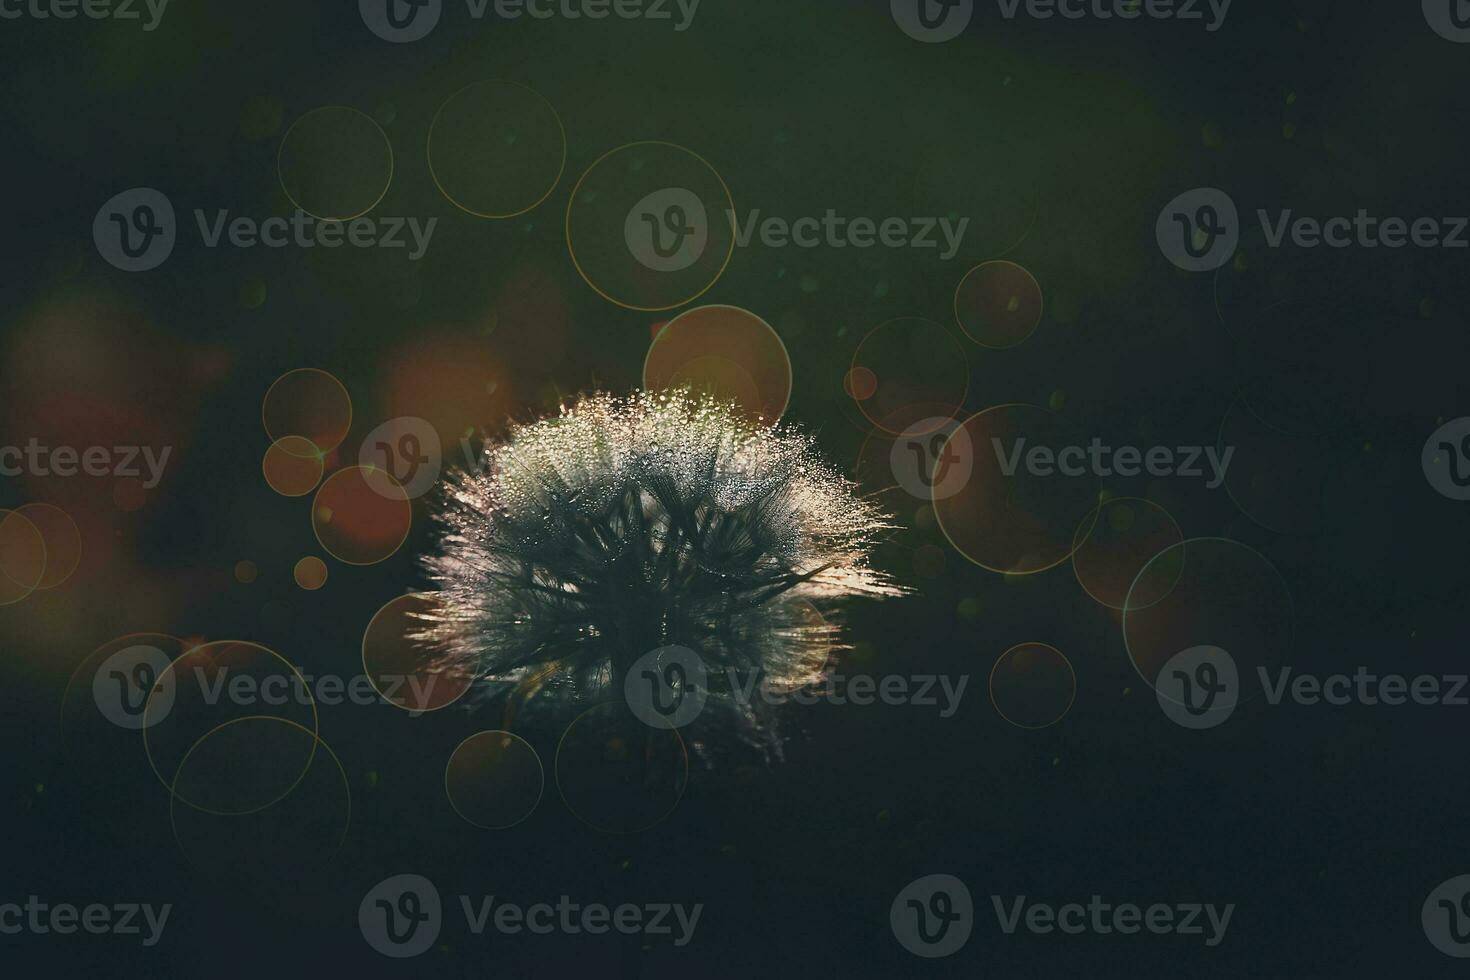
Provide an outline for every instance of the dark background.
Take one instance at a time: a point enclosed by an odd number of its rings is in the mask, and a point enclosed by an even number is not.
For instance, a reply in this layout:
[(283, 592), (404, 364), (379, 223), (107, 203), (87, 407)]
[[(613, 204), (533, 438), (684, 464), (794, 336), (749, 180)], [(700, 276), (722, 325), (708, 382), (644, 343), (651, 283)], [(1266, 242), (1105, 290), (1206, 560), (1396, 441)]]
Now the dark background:
[[(650, 138), (692, 147), (718, 168), (742, 214), (970, 215), (963, 251), (945, 264), (933, 252), (741, 249), (702, 302), (746, 306), (776, 326), (796, 374), (789, 418), (816, 429), (834, 462), (851, 468), (867, 427), (841, 389), (858, 340), (881, 321), (913, 314), (952, 324), (950, 296), (966, 268), (1002, 253), (1034, 272), (1048, 298), (1042, 325), (1022, 348), (996, 353), (966, 342), (972, 376), (966, 411), (1065, 393), (1064, 415), (1119, 442), (1209, 443), (1239, 391), (1280, 392), (1307, 447), (1288, 482), (1311, 503), (1309, 527), (1268, 530), (1223, 496), (1122, 481), (1113, 489), (1163, 500), (1188, 537), (1231, 536), (1268, 556), (1292, 588), (1299, 670), (1463, 671), (1467, 508), (1434, 494), (1419, 471), (1419, 447), (1439, 422), (1465, 413), (1466, 253), (1442, 250), (1285, 252), (1258, 302), (1233, 317), (1217, 314), (1213, 276), (1180, 274), (1158, 254), (1152, 227), (1163, 202), (1196, 185), (1227, 188), (1239, 206), (1317, 215), (1462, 216), (1468, 51), (1431, 33), (1417, 6), (1237, 1), (1217, 34), (1194, 22), (1005, 21), (983, 3), (963, 38), (936, 46), (909, 41), (879, 3), (704, 0), (689, 32), (643, 21), (471, 21), (454, 2), (428, 40), (391, 46), (368, 33), (351, 3), (172, 3), (155, 33), (112, 21), (0, 21), (6, 82), (1, 360), (4, 444), (69, 432), (136, 432), (177, 445), (166, 479), (136, 511), (115, 508), (111, 489), (7, 479), (0, 502), (62, 501), (82, 527), (87, 557), (66, 587), (0, 610), (9, 692), (0, 720), (4, 781), (0, 900), (174, 902), (163, 944), (149, 951), (122, 937), (2, 937), (0, 962), (26, 970), (164, 976), (999, 976), (1449, 976), (1457, 967), (1422, 936), (1419, 905), (1438, 882), (1470, 870), (1464, 825), (1464, 708), (1283, 708), (1196, 734), (1168, 722), (1126, 660), (1116, 619), (1082, 592), (1068, 566), (1013, 581), (966, 562), (932, 526), (902, 530), (878, 558), (915, 596), (852, 609), (853, 660), (872, 673), (970, 673), (971, 685), (955, 718), (912, 707), (796, 708), (785, 762), (694, 767), (687, 795), (669, 820), (638, 836), (602, 836), (569, 814), (551, 784), (534, 816), (509, 832), (475, 831), (449, 810), (441, 782), (446, 753), (499, 715), (453, 711), (415, 720), (389, 707), (322, 709), (321, 728), (352, 784), (352, 824), (338, 859), (322, 873), (273, 868), (271, 887), (201, 878), (179, 858), (162, 787), (120, 762), (118, 746), (66, 747), (56, 725), (68, 675), (95, 647), (133, 630), (260, 641), (315, 672), (356, 673), (364, 624), (387, 599), (421, 582), (413, 559), (428, 541), (421, 505), (406, 547), (372, 568), (332, 565), (324, 590), (298, 590), (290, 567), (315, 548), (304, 501), (276, 497), (260, 478), (260, 400), (273, 379), (298, 366), (328, 369), (354, 394), (352, 447), (401, 407), (387, 393), (395, 360), (418, 348), (487, 350), (503, 381), (478, 422), (491, 430), (583, 389), (636, 387), (655, 315), (615, 308), (591, 290), (568, 261), (562, 226), (572, 184), (613, 146)], [(306, 110), (348, 104), (378, 118), (395, 148), (396, 179), (375, 213), (441, 218), (418, 269), (362, 251), (201, 249), (191, 227), (162, 268), (132, 276), (108, 267), (91, 247), (91, 218), (107, 197), (139, 184), (165, 190), (186, 223), (194, 206), (261, 217), (285, 211), (274, 172), (281, 132)], [(693, 944), (631, 952), (612, 937), (469, 937), (450, 920), (438, 950), (401, 964), (378, 957), (357, 934), (357, 900), (379, 879), (408, 870), (429, 876), (445, 894), (705, 903)], [(493, 76), (527, 83), (558, 108), (568, 136), (567, 169), (552, 195), (530, 214), (499, 223), (459, 213), (434, 188), (421, 150), (435, 106), (466, 83)], [(1237, 903), (1225, 943), (1207, 950), (1200, 937), (1000, 935), (990, 894), (1042, 899)], [(999, 653), (1029, 639), (1056, 645), (1077, 670), (1078, 699), (1063, 723), (1034, 733), (1007, 725), (984, 696), (984, 680)], [(914, 959), (890, 935), (888, 903), (910, 879), (940, 871), (964, 878), (977, 902), (976, 934), (948, 961)], [(943, 547), (943, 568), (914, 568), (923, 545)], [(244, 558), (261, 570), (247, 586), (231, 570)], [(548, 768), (555, 742), (534, 742)]]

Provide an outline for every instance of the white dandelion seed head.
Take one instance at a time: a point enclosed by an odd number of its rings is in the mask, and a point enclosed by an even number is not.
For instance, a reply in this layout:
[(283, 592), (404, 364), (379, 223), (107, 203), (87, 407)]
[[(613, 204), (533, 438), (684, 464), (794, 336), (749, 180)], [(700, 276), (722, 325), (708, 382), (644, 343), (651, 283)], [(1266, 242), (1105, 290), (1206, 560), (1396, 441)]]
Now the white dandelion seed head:
[[(792, 691), (823, 679), (838, 627), (810, 615), (813, 605), (827, 612), (843, 599), (900, 595), (903, 591), (867, 563), (878, 537), (891, 528), (886, 515), (820, 459), (810, 438), (786, 423), (768, 427), (749, 420), (732, 405), (685, 391), (587, 396), (554, 416), (514, 428), (502, 443), (487, 447), (480, 473), (452, 476), (438, 517), (439, 547), (422, 561), (439, 589), (437, 608), (417, 638), (430, 644), (445, 670), (473, 670), (486, 681), (551, 687), (573, 699), (607, 693), (640, 655), (675, 644), (695, 650), (711, 671), (758, 675), (771, 690)], [(744, 717), (757, 730), (764, 720)]]

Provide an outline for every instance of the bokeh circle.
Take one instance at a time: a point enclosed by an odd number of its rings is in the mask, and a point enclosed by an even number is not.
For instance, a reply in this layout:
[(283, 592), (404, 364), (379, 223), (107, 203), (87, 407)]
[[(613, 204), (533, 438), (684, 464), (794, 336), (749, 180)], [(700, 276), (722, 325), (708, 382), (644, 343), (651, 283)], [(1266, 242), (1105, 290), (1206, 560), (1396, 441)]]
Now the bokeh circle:
[(288, 497), (298, 497), (311, 493), (318, 485), (323, 475), (324, 465), (320, 452), (310, 440), (302, 436), (283, 436), (272, 442), (265, 452), (262, 462), (262, 472), (268, 486), (278, 494)]
[(320, 220), (347, 221), (367, 213), (385, 196), (394, 174), (393, 150), (385, 132), (369, 115), (348, 106), (325, 106), (309, 111), (294, 121), (282, 138), (277, 157), (277, 174), (283, 191), (296, 207)]
[[(75, 521), (65, 510), (51, 504), (38, 502), (22, 505), (13, 512), (29, 521), (41, 535), (44, 548), (44, 571), (35, 589), (46, 590), (56, 588), (69, 579), (79, 566), (82, 555), (82, 543), (80, 531)], [(0, 560), (0, 573), (4, 568), (4, 562)]]
[(363, 671), (383, 700), (406, 711), (423, 712), (438, 710), (456, 702), (472, 687), (477, 675), (474, 665), (453, 667), (440, 664), (438, 653), (429, 643), (412, 638), (419, 632), (428, 628), (441, 605), (434, 593), (410, 593), (390, 599), (375, 614), (364, 631), (362, 646)]
[(1083, 435), (1059, 415), (1032, 405), (1011, 404), (993, 407), (973, 415), (962, 424), (963, 440), (951, 437), (942, 452), (973, 452), (969, 480), (957, 491), (933, 503), (940, 528), (954, 547), (976, 564), (993, 571), (1018, 575), (1034, 574), (1056, 566), (1073, 555), (1077, 527), (1099, 500), (1098, 478), (1083, 466), (1078, 475), (1067, 475), (1060, 467), (1034, 468), (1027, 461), (1033, 449), (1045, 446), (1056, 456), (1062, 449), (1085, 444)]
[(535, 750), (523, 738), (506, 731), (495, 730), (479, 732), (465, 739), (452, 753), (445, 770), (445, 789), (452, 808), (465, 821), (481, 829), (502, 830), (512, 827), (528, 818), (538, 805), (544, 790), (544, 770)]
[(849, 388), (859, 409), (869, 422), (892, 435), (913, 434), (913, 425), (927, 419), (942, 421), (956, 415), (962, 409), (970, 385), (970, 372), (963, 343), (954, 333), (934, 321), (907, 316), (882, 323), (867, 334), (856, 348), (847, 378), (862, 380)]
[(1237, 664), (1244, 702), (1261, 692), (1255, 681), (1260, 670), (1272, 671), (1289, 662), (1293, 640), (1294, 610), (1289, 588), (1277, 569), (1254, 548), (1226, 538), (1190, 538), (1164, 549), (1148, 561), (1131, 586), (1122, 616), (1123, 640), (1130, 660), (1141, 678), (1155, 689), (1161, 672), (1175, 655), (1199, 646), (1225, 650)]
[[(340, 445), (350, 430), (353, 414), (351, 398), (343, 384), (328, 372), (314, 368), (299, 368), (285, 373), (275, 380), (267, 391), (262, 403), (262, 420), (266, 433), (281, 450), (288, 453), (320, 458)], [(306, 442), (285, 442), (285, 438), (295, 436)]]
[(666, 310), (689, 303), (712, 287), (729, 263), (735, 244), (733, 199), (718, 172), (698, 154), (676, 144), (654, 141), (629, 144), (612, 150), (594, 162), (573, 187), (567, 210), (566, 235), (572, 261), (579, 273), (600, 296), (622, 307), (643, 311)]
[(1042, 289), (1033, 275), (1021, 265), (1005, 260), (996, 260), (983, 263), (973, 268), (960, 280), (954, 296), (954, 309), (957, 323), (969, 338), (981, 346), (993, 349), (1005, 349), (1018, 346), (1028, 339), (1040, 323), (1044, 306)]
[[(352, 818), (351, 786), (338, 755), (310, 730), (285, 718), (259, 716), (233, 719), (204, 734), (183, 757), (171, 791), (170, 821), (177, 846), (193, 870), (234, 891), (248, 885), (276, 889), (318, 878), (340, 850)], [(235, 798), (237, 806), (267, 795), (289, 780), (291, 789), (266, 806), (236, 813), (210, 812), (186, 804), (190, 797)], [(299, 778), (292, 778), (296, 760), (305, 755), (312, 760)]]
[(1040, 642), (1027, 642), (1011, 647), (998, 658), (989, 676), (989, 687), (992, 703), (1002, 718), (1011, 724), (1024, 729), (1039, 729), (1049, 727), (1061, 721), (1070, 709), (1076, 697), (1076, 675), (1068, 659), (1054, 647)]
[(19, 511), (0, 509), (0, 606), (10, 605), (24, 599), (41, 586), (47, 576), (48, 557), (45, 537), (35, 523)]
[(380, 470), (352, 465), (336, 471), (320, 486), (312, 505), (312, 526), (323, 549), (335, 559), (351, 565), (372, 565), (390, 558), (406, 540), (412, 524), (412, 506), (408, 496), (391, 476)]
[(561, 120), (553, 106), (535, 90), (512, 81), (487, 80), (471, 84), (450, 96), (437, 110), (429, 130), (427, 150), (430, 175), (444, 196), (459, 209), (479, 218), (507, 219), (534, 209), (552, 193), (563, 173), (566, 157), (566, 136)]
[[(297, 668), (266, 646), (244, 641), (215, 641), (194, 647), (173, 660), (161, 675), (143, 710), (143, 742), (148, 759), (161, 783), (173, 792), (185, 758), (208, 735), (228, 723), (251, 717), (274, 718), (294, 723), (314, 736), (299, 758), (276, 756), (290, 776), (255, 788), (259, 791), (248, 802), (239, 799), (242, 784), (211, 782), (200, 793), (179, 796), (183, 802), (201, 811), (224, 816), (243, 815), (265, 809), (286, 796), (312, 765), (318, 727), (316, 703), (306, 679)], [(241, 768), (250, 764), (248, 757), (235, 760)]]
[[(1154, 556), (1183, 540), (1182, 531), (1169, 513), (1159, 505), (1143, 498), (1113, 498), (1099, 503), (1078, 526), (1074, 541), (1072, 563), (1078, 582), (1091, 598), (1112, 609), (1123, 610), (1127, 604), (1130, 590), (1141, 571)], [(1174, 583), (1160, 574), (1132, 599), (1136, 607), (1152, 604), (1164, 596)]]
[(734, 401), (748, 417), (773, 424), (784, 414), (792, 391), (793, 377), (791, 360), (783, 341), (766, 321), (745, 309), (726, 305), (710, 305), (687, 310), (667, 323), (657, 334), (646, 355), (643, 374), (644, 387), (649, 390), (684, 388)]

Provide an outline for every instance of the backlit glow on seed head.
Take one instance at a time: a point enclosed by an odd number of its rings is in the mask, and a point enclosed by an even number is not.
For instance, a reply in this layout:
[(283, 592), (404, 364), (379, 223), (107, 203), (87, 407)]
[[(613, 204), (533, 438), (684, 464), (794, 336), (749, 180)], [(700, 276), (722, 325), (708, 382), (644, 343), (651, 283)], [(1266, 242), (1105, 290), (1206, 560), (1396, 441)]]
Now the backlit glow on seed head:
[[(810, 611), (832, 612), (847, 598), (895, 596), (903, 592), (867, 563), (873, 544), (891, 526), (884, 514), (820, 459), (810, 438), (789, 425), (764, 426), (749, 421), (732, 405), (687, 392), (590, 395), (552, 417), (515, 428), (503, 443), (487, 448), (480, 473), (453, 475), (438, 517), (439, 542), (423, 563), (439, 589), (439, 603), (419, 638), (432, 644), (446, 669), (474, 669), (484, 681), (547, 689), (574, 701), (610, 693), (640, 655), (675, 644), (694, 650), (712, 673), (760, 678), (771, 690), (795, 690), (822, 679), (839, 628)], [(760, 731), (766, 723), (741, 705), (742, 720)]]

